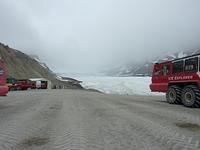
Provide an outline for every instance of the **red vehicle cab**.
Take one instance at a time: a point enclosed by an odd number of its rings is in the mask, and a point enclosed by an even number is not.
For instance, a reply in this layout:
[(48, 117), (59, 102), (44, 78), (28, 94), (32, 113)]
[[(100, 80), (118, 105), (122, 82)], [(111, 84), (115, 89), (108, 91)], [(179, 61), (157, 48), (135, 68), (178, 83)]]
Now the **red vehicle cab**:
[(31, 81), (27, 79), (19, 79), (21, 80), (17, 80), (17, 85), (18, 89), (16, 90), (25, 90), (33, 88), (31, 87), (33, 86)]
[(4, 62), (1, 60), (0, 61), (0, 96), (6, 96), (8, 92), (8, 86), (6, 84), (7, 74)]
[(154, 66), (152, 77), (152, 83), (150, 84), (150, 88), (152, 92), (162, 92), (166, 93), (166, 98), (168, 103), (172, 104), (177, 103), (181, 103), (186, 106), (189, 107), (200, 107), (200, 54), (195, 54), (197, 55), (194, 55), (170, 61), (160, 63), (156, 63)]
[(16, 82), (18, 81), (14, 78), (7, 78), (7, 85), (9, 89), (9, 91), (17, 90), (18, 87)]

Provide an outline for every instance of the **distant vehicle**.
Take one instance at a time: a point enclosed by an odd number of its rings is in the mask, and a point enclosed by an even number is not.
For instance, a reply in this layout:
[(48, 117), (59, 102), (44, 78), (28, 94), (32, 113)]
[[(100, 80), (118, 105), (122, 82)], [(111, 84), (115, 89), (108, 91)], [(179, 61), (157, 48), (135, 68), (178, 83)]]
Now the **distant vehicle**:
[(4, 61), (0, 59), (0, 96), (6, 96), (8, 92), (8, 86), (6, 85), (7, 73), (4, 62), (2, 62)]
[(7, 78), (7, 85), (9, 89), (9, 91), (13, 91), (18, 89), (18, 87), (17, 80), (14, 78)]
[(32, 81), (33, 88), (36, 89), (49, 89), (51, 86), (51, 81), (47, 80), (49, 79), (41, 78), (33, 78), (29, 79)]
[(32, 85), (32, 89), (36, 89), (36, 81), (31, 81)]
[(17, 82), (17, 90), (23, 90), (32, 89), (32, 82), (30, 80), (26, 79), (19, 79), (21, 80), (17, 80), (16, 84)]
[(47, 89), (48, 83), (47, 81), (41, 81), (41, 89)]
[(47, 81), (43, 81), (40, 80), (36, 81), (32, 81), (33, 87), (35, 89), (47, 89), (48, 83)]
[(156, 63), (154, 66), (152, 77), (152, 82), (150, 86), (151, 91), (154, 92), (162, 92), (166, 93), (166, 98), (167, 102), (171, 104), (175, 104), (182, 103), (184, 106), (189, 107), (200, 107), (200, 54), (194, 54), (196, 55), (189, 56), (174, 60), (160, 63)]

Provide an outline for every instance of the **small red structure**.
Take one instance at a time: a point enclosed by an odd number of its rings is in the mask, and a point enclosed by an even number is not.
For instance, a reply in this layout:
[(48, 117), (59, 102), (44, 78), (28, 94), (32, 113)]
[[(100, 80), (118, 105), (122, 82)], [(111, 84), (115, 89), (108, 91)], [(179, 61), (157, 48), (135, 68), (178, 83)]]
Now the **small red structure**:
[(0, 96), (6, 96), (8, 92), (8, 86), (6, 85), (7, 73), (4, 62), (2, 62), (4, 61), (0, 59)]
[(170, 61), (160, 63), (156, 63), (154, 66), (152, 77), (152, 82), (150, 86), (151, 91), (154, 92), (162, 92), (166, 93), (166, 98), (168, 103), (172, 104), (177, 103), (184, 103), (182, 104), (188, 107), (200, 107), (200, 54), (195, 54), (197, 55), (194, 55)]

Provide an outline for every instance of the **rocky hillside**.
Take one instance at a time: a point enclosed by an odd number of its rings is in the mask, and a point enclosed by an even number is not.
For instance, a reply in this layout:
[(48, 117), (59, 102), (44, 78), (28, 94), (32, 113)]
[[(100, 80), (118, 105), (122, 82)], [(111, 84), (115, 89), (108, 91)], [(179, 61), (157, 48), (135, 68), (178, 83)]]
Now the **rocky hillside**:
[(140, 64), (132, 63), (124, 65), (119, 66), (112, 69), (107, 73), (108, 75), (121, 76), (151, 76), (152, 72), (152, 70), (154, 63), (159, 62), (170, 60), (177, 59), (175, 58), (180, 58), (191, 55), (195, 54), (199, 54), (200, 53), (200, 49), (196, 50), (192, 50), (184, 51), (177, 52), (166, 56), (160, 56), (153, 60), (148, 62), (144, 62)]
[(12, 77), (19, 79), (39, 78), (45, 78), (51, 81), (53, 85), (61, 86), (67, 88), (80, 88), (82, 87), (78, 84), (75, 84), (61, 81), (57, 79), (55, 74), (43, 63), (40, 62), (38, 58), (38, 60), (21, 52), (1, 43), (0, 44), (0, 56), (4, 61), (6, 64), (9, 76)]

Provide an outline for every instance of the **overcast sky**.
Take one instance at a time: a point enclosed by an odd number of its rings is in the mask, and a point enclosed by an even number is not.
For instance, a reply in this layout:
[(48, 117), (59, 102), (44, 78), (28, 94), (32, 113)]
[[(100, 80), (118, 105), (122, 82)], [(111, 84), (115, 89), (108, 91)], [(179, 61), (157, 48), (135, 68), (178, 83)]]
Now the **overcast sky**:
[(56, 72), (88, 72), (97, 70), (103, 66), (111, 66), (128, 61), (143, 61), (155, 57), (176, 51), (183, 50), (200, 48), (200, 0), (0, 0), (0, 41), (12, 47), (20, 50), (29, 54), (36, 54), (52, 69)]

